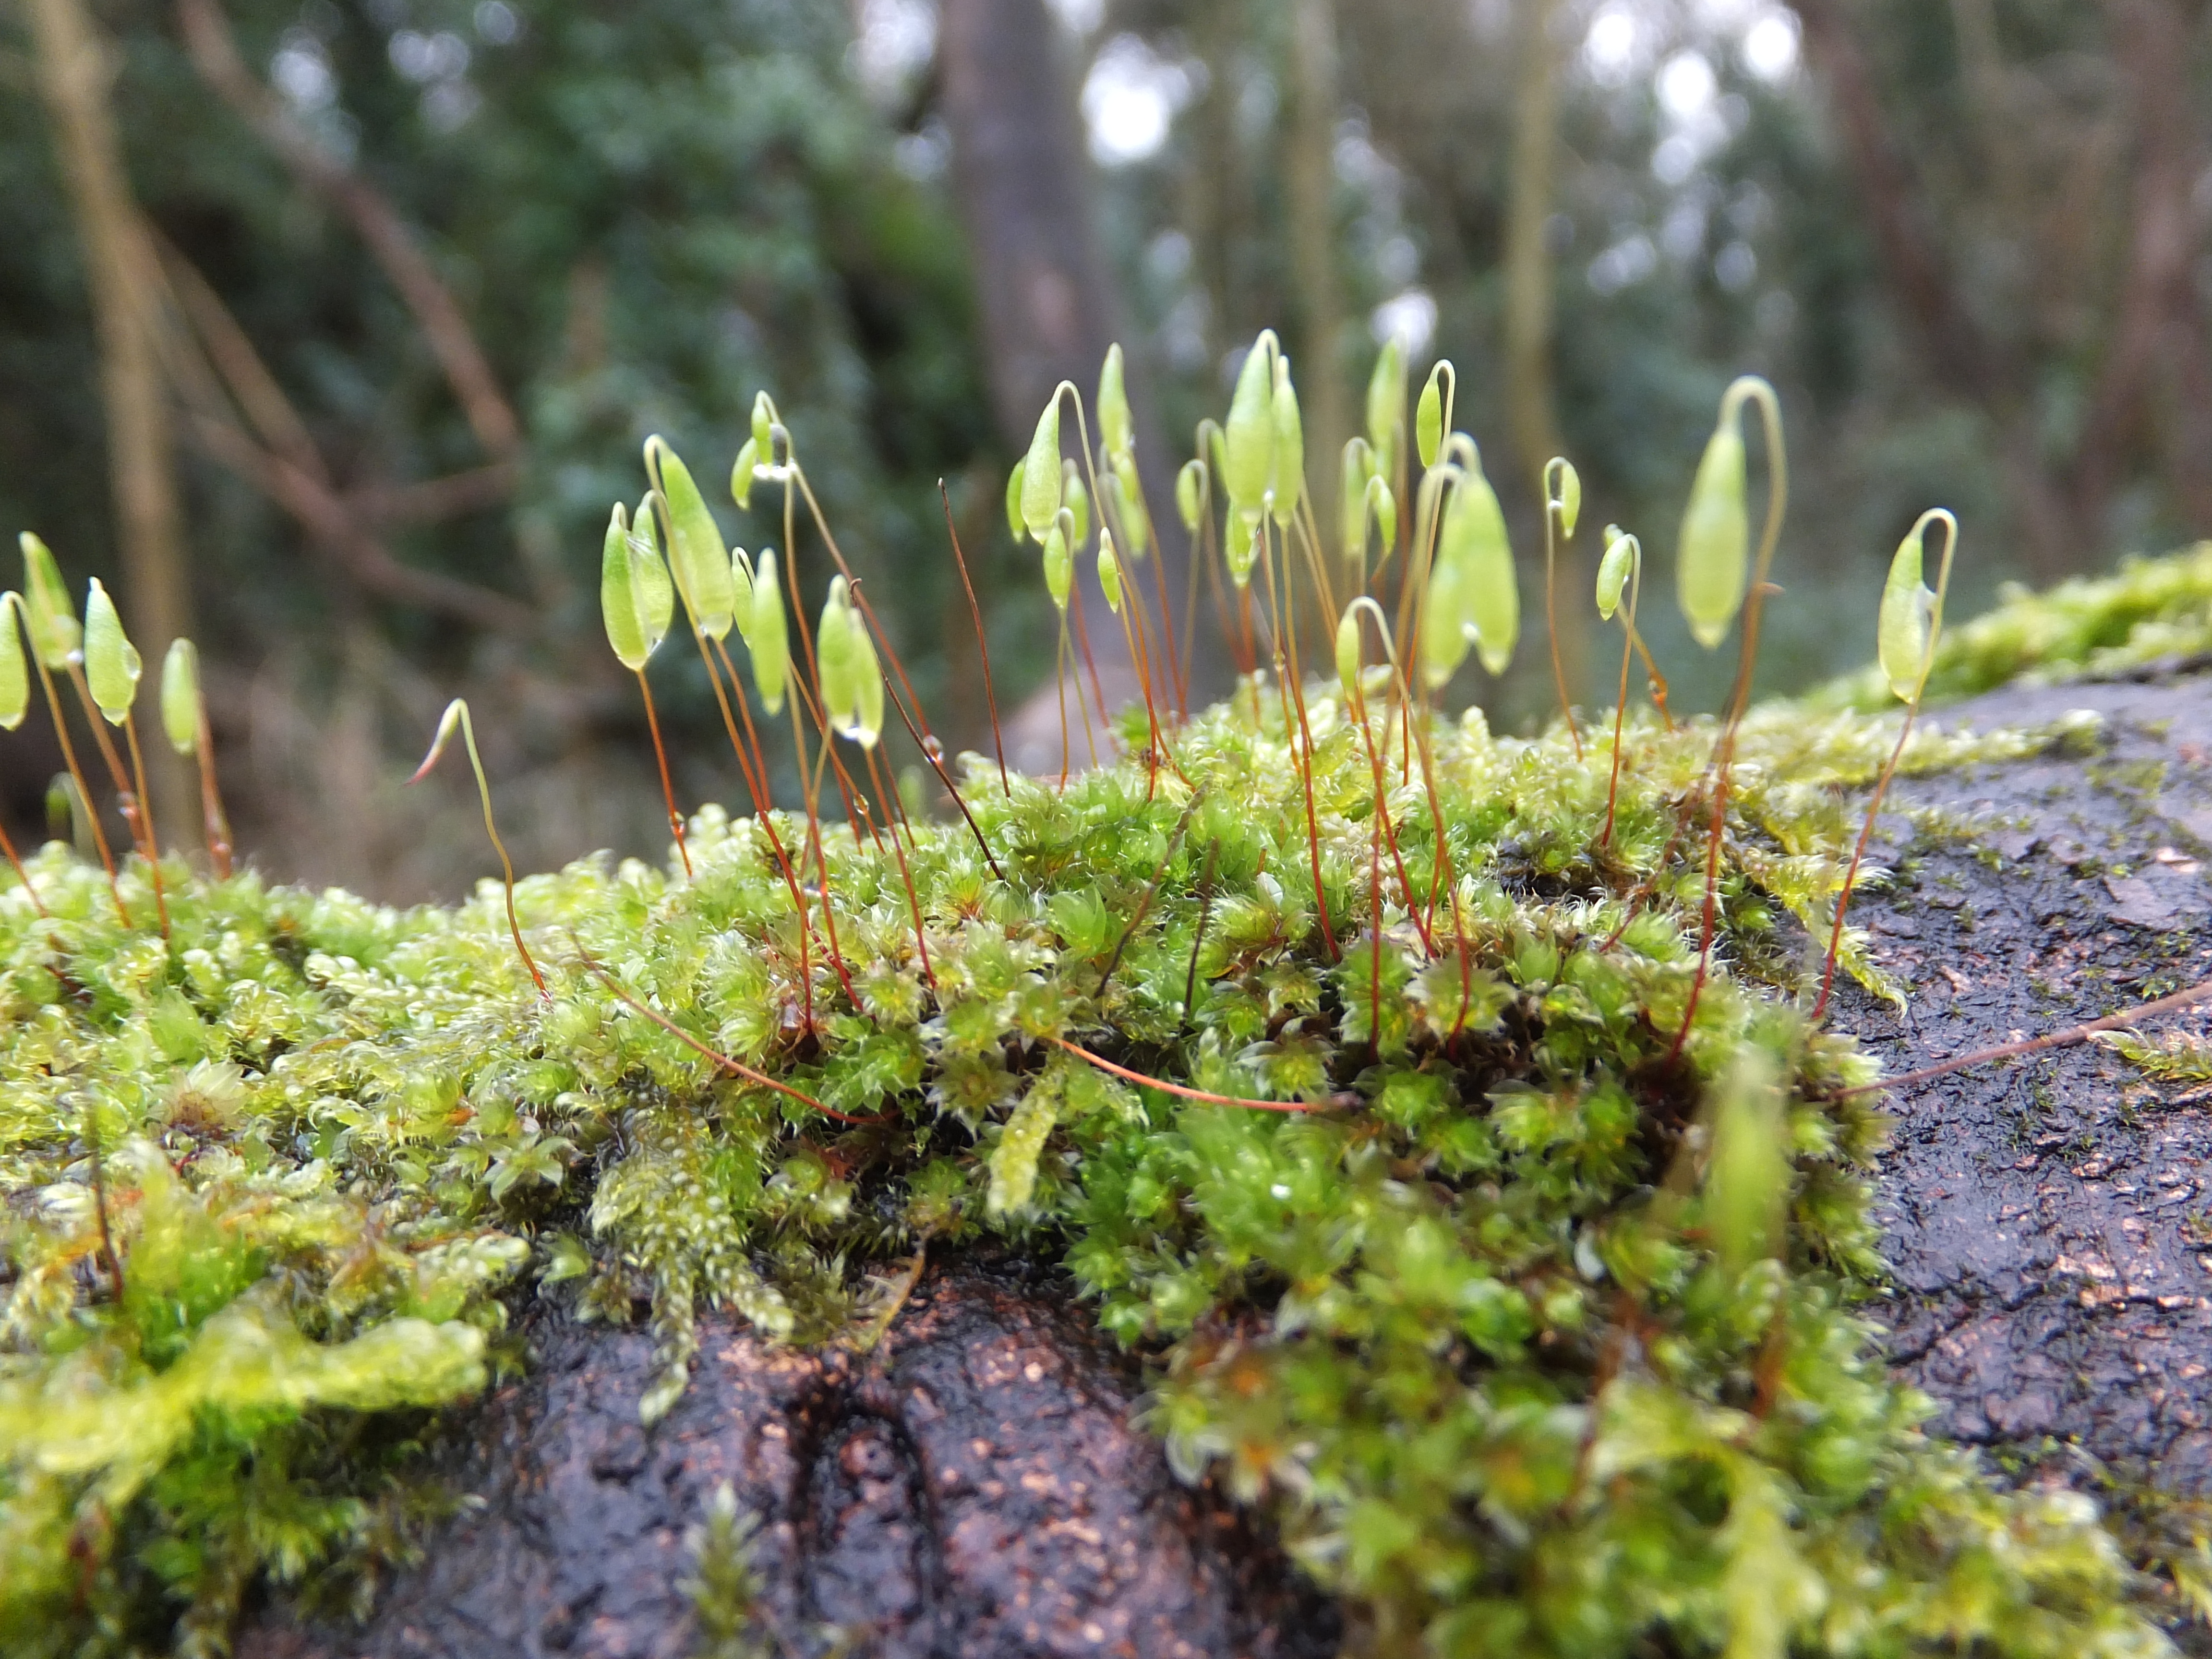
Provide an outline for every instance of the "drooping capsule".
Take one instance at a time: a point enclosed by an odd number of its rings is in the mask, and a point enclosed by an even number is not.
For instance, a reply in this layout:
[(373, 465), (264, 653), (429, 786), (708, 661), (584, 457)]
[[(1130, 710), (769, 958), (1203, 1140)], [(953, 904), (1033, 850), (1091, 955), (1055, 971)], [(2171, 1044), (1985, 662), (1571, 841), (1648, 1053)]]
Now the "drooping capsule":
[(1607, 544), (1600, 562), (1595, 587), (1595, 600), (1601, 619), (1611, 620), (1621, 602), (1638, 550), (1635, 537), (1620, 534), (1616, 526), (1607, 526)]
[(844, 734), (857, 726), (860, 718), (859, 684), (860, 672), (853, 634), (846, 619), (850, 610), (846, 578), (841, 575), (832, 580), (818, 623), (816, 639), (817, 672), (824, 717), (834, 730)]
[(750, 494), (755, 481), (756, 469), (759, 463), (760, 451), (756, 440), (749, 437), (738, 452), (732, 469), (730, 488), (733, 501), (742, 509), (749, 507)]
[(1141, 562), (1149, 551), (1150, 523), (1143, 498), (1139, 477), (1133, 456), (1115, 463), (1108, 475), (1118, 498), (1119, 519), (1123, 532), (1122, 540), (1132, 562)]
[(15, 731), (23, 723), (30, 703), (27, 663), (15, 612), (21, 602), (19, 595), (11, 591), (0, 594), (0, 730)]
[(1073, 582), (1073, 556), (1066, 534), (1056, 522), (1048, 532), (1042, 551), (1042, 565), (1048, 592), (1056, 608), (1064, 616), (1070, 602)]
[(1339, 495), (1341, 555), (1347, 564), (1364, 573), (1367, 552), (1370, 501), (1366, 485), (1376, 474), (1376, 453), (1367, 439), (1356, 435), (1346, 442), (1342, 454)]
[(1206, 466), (1202, 461), (1194, 457), (1182, 464), (1176, 476), (1176, 494), (1178, 513), (1187, 531), (1195, 535), (1203, 514)]
[(1117, 342), (1109, 345), (1102, 367), (1097, 396), (1097, 408), (1101, 444), (1116, 465), (1130, 461), (1133, 454), (1133, 424), (1124, 383), (1124, 364), (1121, 346)]
[(676, 588), (696, 627), (708, 638), (726, 638), (735, 619), (738, 596), (732, 584), (731, 560), (719, 528), (687, 466), (665, 441), (655, 434), (645, 442), (647, 471), (663, 501), (667, 517), (668, 560)]
[(1576, 468), (1563, 458), (1554, 458), (1547, 469), (1547, 484), (1549, 494), (1549, 506), (1558, 513), (1562, 533), (1571, 539), (1574, 535), (1582, 501), (1582, 488)]
[(1263, 331), (1244, 357), (1223, 433), (1223, 479), (1232, 508), (1246, 520), (1255, 518), (1264, 512), (1268, 489), (1273, 476), (1276, 425), (1274, 410), (1274, 362), (1279, 350), (1272, 331)]
[(1900, 543), (1893, 556), (1881, 600), (1878, 624), (1878, 659), (1893, 694), (1909, 703), (1919, 691), (1934, 641), (1936, 596), (1924, 583), (1923, 530), (1927, 520), (1923, 518)]
[(1385, 341), (1378, 356), (1367, 387), (1365, 403), (1366, 434), (1373, 450), (1376, 471), (1387, 478), (1395, 478), (1402, 447), (1405, 423), (1406, 368), (1403, 349), (1396, 335)]
[[(1472, 634), (1485, 668), (1494, 676), (1505, 672), (1517, 642), (1519, 612), (1517, 580), (1505, 521), (1495, 492), (1481, 470), (1478, 458), (1456, 486), (1446, 509), (1441, 539), (1465, 577), (1465, 623)], [(1439, 562), (1447, 556), (1440, 549)]]
[(775, 465), (777, 459), (774, 445), (775, 410), (767, 393), (763, 390), (757, 392), (750, 418), (750, 440), (758, 459), (764, 464)]
[(1023, 467), (1019, 505), (1022, 526), (1041, 545), (1062, 504), (1063, 471), (1060, 447), (1060, 397), (1056, 390), (1039, 417)]
[(1385, 554), (1395, 545), (1397, 536), (1397, 505), (1392, 489), (1381, 474), (1377, 473), (1368, 480), (1365, 493), (1368, 510), (1372, 514)]
[(1450, 680), (1468, 653), (1473, 637), (1466, 624), (1468, 583), (1459, 560), (1447, 558), (1440, 544), (1419, 609), (1417, 652), (1422, 678), (1432, 692)]
[(634, 672), (641, 671), (665, 635), (672, 616), (673, 595), (671, 580), (657, 550), (632, 532), (623, 505), (613, 507), (604, 543), (600, 592), (604, 626), (614, 655)]
[(1073, 520), (1068, 532), (1071, 549), (1079, 548), (1089, 540), (1091, 507), (1090, 495), (1073, 461), (1070, 459), (1063, 462), (1061, 504)]
[(111, 725), (121, 726), (129, 716), (143, 668), (140, 655), (125, 635), (114, 604), (98, 578), (89, 582), (86, 605), (83, 647), (86, 682), (94, 702)]
[[(164, 660), (160, 695), (161, 720), (165, 736), (177, 754), (189, 757), (197, 752), (201, 706), (196, 647), (190, 639), (180, 636), (172, 641)], [(4, 705), (4, 688), (0, 686), (0, 705)], [(0, 683), (4, 683), (4, 672), (0, 672)]]
[(1335, 663), (1346, 709), (1356, 709), (1362, 702), (1360, 679), (1362, 659), (1359, 617), (1356, 607), (1346, 607), (1337, 627), (1334, 643)]
[(1442, 443), (1443, 427), (1442, 380), (1447, 370), (1446, 363), (1441, 360), (1432, 368), (1418, 400), (1415, 420), (1417, 452), (1425, 469), (1434, 465)]
[(1733, 407), (1724, 404), (1723, 418), (1710, 438), (1699, 464), (1682, 520), (1677, 563), (1679, 605), (1696, 641), (1709, 650), (1718, 646), (1729, 632), (1745, 598), (1748, 558), (1749, 529), (1746, 495), (1746, 450)]
[(1115, 555), (1114, 539), (1109, 531), (1102, 527), (1099, 537), (1097, 570), (1102, 591), (1111, 612), (1118, 617), (1121, 611), (1122, 593), (1120, 568)]
[(82, 630), (53, 555), (40, 538), (26, 531), (18, 537), (27, 575), (22, 596), (32, 647), (42, 665), (50, 670), (64, 670), (82, 643)]

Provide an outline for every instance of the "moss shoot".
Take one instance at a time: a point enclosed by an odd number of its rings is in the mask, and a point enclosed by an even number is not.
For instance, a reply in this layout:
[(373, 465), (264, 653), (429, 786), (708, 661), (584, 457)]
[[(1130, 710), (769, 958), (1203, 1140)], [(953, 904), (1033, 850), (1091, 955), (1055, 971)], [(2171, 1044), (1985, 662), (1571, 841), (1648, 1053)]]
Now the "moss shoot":
[[(49, 845), (0, 902), (0, 1647), (11, 1654), (217, 1653), (258, 1579), (357, 1606), (419, 1545), (442, 1499), (410, 1460), (427, 1408), (459, 1406), (519, 1353), (511, 1324), (534, 1299), (557, 1318), (653, 1322), (664, 1370), (639, 1410), (653, 1421), (683, 1390), (702, 1306), (797, 1344), (872, 1343), (922, 1258), (988, 1234), (1058, 1261), (1155, 1377), (1148, 1419), (1182, 1473), (1215, 1472), (1344, 1603), (1355, 1652), (2103, 1655), (2162, 1651), (2145, 1586), (2083, 1496), (2006, 1485), (1917, 1428), (1929, 1406), (1887, 1374), (1869, 1310), (1881, 1279), (1864, 1171), (1884, 1133), (1865, 1057), (1804, 1018), (1855, 823), (1849, 798), (1885, 761), (1899, 716), (1755, 709), (1737, 738), (1713, 966), (1674, 1058), (1698, 963), (1711, 724), (1629, 717), (1609, 829), (1610, 720), (1523, 741), (1491, 735), (1480, 715), (1357, 719), (1318, 681), (1286, 733), (1280, 699), (1245, 696), (1174, 731), (1172, 767), (1125, 758), (1054, 786), (967, 757), (960, 818), (885, 837), (823, 830), (829, 875), (807, 929), (763, 819), (702, 810), (665, 868), (597, 858), (520, 882), (514, 902), (550, 997), (536, 994), (494, 883), (462, 906), (410, 909), (164, 866), (169, 938), (153, 930), (149, 868), (124, 869), (122, 925), (103, 872)], [(1920, 731), (1906, 769), (2030, 751), (2051, 734)], [(2204, 552), (2121, 578), (2191, 595), (2133, 628), (2201, 627)], [(1997, 640), (2038, 599), (1953, 636)], [(773, 814), (783, 847), (805, 841), (804, 818)], [(1311, 817), (1296, 755), (1310, 738)]]

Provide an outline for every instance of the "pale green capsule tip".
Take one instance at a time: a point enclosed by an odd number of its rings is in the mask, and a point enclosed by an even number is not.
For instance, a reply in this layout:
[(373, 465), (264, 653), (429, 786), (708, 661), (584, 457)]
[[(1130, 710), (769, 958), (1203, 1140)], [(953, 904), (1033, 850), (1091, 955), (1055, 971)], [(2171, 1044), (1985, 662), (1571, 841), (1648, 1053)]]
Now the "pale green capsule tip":
[(1271, 332), (1264, 331), (1246, 355), (1239, 374), (1223, 436), (1223, 481), (1232, 506), (1244, 513), (1261, 511), (1274, 471), (1276, 429), (1274, 399), (1274, 340)]
[(1203, 509), (1203, 493), (1205, 483), (1205, 464), (1195, 457), (1183, 463), (1177, 474), (1176, 493), (1178, 512), (1187, 531), (1194, 534), (1199, 527)]
[(1878, 624), (1878, 659), (1893, 694), (1909, 703), (1917, 693), (1933, 642), (1934, 593), (1924, 586), (1923, 543), (1917, 528), (1898, 546), (1881, 596)]
[(1397, 505), (1393, 492), (1380, 473), (1369, 478), (1365, 493), (1385, 550), (1395, 547), (1397, 532)]
[(1304, 491), (1304, 441), (1301, 411), (1291, 377), (1287, 358), (1277, 358), (1273, 399), (1273, 513), (1279, 525), (1289, 526)]
[(1062, 471), (1060, 434), (1060, 398), (1056, 391), (1039, 417), (1023, 469), (1018, 505), (1023, 528), (1041, 544), (1061, 506)]
[(1550, 500), (1559, 513), (1562, 533), (1571, 539), (1574, 534), (1582, 501), (1582, 488), (1577, 469), (1565, 459), (1556, 459), (1548, 471), (1555, 473), (1556, 485)]
[(86, 607), (84, 665), (88, 685), (96, 705), (111, 725), (121, 726), (128, 716), (143, 667), (138, 653), (128, 640), (111, 597), (96, 578), (89, 583)]
[(642, 669), (651, 653), (639, 617), (630, 534), (623, 506), (615, 504), (604, 541), (600, 589), (603, 623), (611, 650), (625, 667), (635, 672)]
[(1370, 377), (1366, 394), (1366, 419), (1369, 438), (1386, 471), (1402, 434), (1405, 367), (1403, 351), (1397, 337), (1393, 335), (1382, 347)]
[(30, 704), (27, 665), (15, 609), (21, 604), (20, 596), (11, 591), (0, 595), (0, 730), (15, 731), (24, 722)]
[(750, 422), (750, 441), (757, 456), (764, 462), (773, 465), (775, 459), (773, 436), (774, 412), (765, 390), (757, 392)]
[(1116, 616), (1121, 615), (1122, 595), (1120, 568), (1110, 532), (1101, 529), (1097, 562), (1098, 580), (1110, 611)]
[(1597, 576), (1595, 599), (1601, 618), (1610, 621), (1620, 604), (1631, 572), (1637, 545), (1631, 538), (1615, 536), (1609, 541), (1601, 561)]
[(1424, 468), (1434, 465), (1443, 439), (1442, 368), (1441, 362), (1431, 372), (1419, 398), (1416, 412), (1417, 452)]
[(773, 549), (760, 550), (753, 588), (753, 624), (746, 635), (757, 686), (768, 714), (781, 713), (787, 684), (789, 653), (787, 625)]
[(1148, 552), (1151, 528), (1142, 495), (1141, 486), (1133, 456), (1115, 463), (1109, 476), (1113, 482), (1120, 501), (1120, 520), (1130, 559), (1140, 562)]
[[(165, 658), (161, 688), (161, 713), (165, 735), (178, 755), (189, 757), (197, 752), (200, 702), (196, 648), (190, 638), (179, 637), (172, 641)], [(0, 684), (0, 708), (5, 707), (4, 684)], [(4, 672), (0, 670), (0, 682), (4, 682)]]
[(1746, 453), (1741, 436), (1731, 417), (1716, 428), (1703, 454), (1685, 512), (1678, 556), (1678, 597), (1682, 611), (1697, 641), (1708, 649), (1717, 647), (1728, 633), (1743, 601), (1747, 574), (1749, 526), (1745, 498)]
[(1361, 661), (1361, 647), (1359, 617), (1356, 610), (1347, 607), (1338, 624), (1335, 638), (1335, 661), (1345, 704), (1347, 708), (1356, 708), (1361, 701), (1359, 684)]
[(1064, 615), (1069, 605), (1073, 581), (1073, 556), (1060, 526), (1057, 522), (1048, 531), (1042, 550), (1042, 565), (1048, 592), (1057, 609)]
[(714, 640), (726, 637), (734, 620), (736, 596), (732, 582), (730, 558), (718, 526), (687, 466), (665, 441), (656, 436), (647, 441), (648, 465), (665, 504), (668, 519), (668, 552), (675, 584), (701, 631)]
[(1125, 387), (1123, 353), (1119, 343), (1109, 346), (1101, 371), (1097, 401), (1101, 441), (1106, 451), (1117, 463), (1127, 459), (1133, 450), (1133, 425)]
[(1067, 532), (1071, 547), (1079, 547), (1089, 539), (1091, 506), (1089, 493), (1073, 461), (1063, 462), (1062, 503), (1064, 511), (1070, 514), (1071, 526)]
[(56, 560), (42, 538), (27, 531), (18, 537), (27, 574), (23, 599), (33, 647), (47, 669), (62, 669), (82, 643), (82, 629), (70, 602)]

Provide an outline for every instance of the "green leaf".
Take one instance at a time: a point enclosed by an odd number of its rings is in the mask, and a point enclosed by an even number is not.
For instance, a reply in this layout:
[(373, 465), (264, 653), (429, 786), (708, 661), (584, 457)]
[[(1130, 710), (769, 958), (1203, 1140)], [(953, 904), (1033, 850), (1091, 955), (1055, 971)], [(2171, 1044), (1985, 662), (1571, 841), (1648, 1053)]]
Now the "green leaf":
[(84, 671), (92, 698), (111, 726), (121, 726), (129, 715), (143, 668), (140, 656), (125, 635), (113, 602), (98, 579), (93, 579), (88, 585), (84, 634)]
[(1056, 1067), (1040, 1078), (1015, 1108), (989, 1159), (990, 1181), (987, 1199), (987, 1211), (994, 1218), (1025, 1209), (1033, 1196), (1039, 1158), (1057, 1117), (1062, 1073)]
[(1731, 409), (1710, 438), (1696, 474), (1682, 522), (1678, 552), (1678, 593), (1680, 608), (1696, 641), (1709, 650), (1718, 646), (1731, 627), (1744, 599), (1747, 570), (1749, 529), (1746, 498), (1746, 450)]
[(1705, 1218), (1723, 1269), (1733, 1277), (1753, 1261), (1773, 1255), (1778, 1247), (1791, 1174), (1784, 1145), (1778, 1069), (1773, 1056), (1756, 1042), (1744, 1042), (1714, 1088), (1711, 1098), (1711, 1149), (1704, 1184)]

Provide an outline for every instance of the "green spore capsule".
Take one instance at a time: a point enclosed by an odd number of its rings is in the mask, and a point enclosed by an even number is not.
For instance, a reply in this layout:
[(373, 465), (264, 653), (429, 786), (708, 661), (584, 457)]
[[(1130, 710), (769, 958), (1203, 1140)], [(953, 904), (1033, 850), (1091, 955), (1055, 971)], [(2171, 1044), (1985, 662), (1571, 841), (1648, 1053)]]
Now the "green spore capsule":
[(1022, 527), (1042, 545), (1060, 507), (1063, 472), (1060, 449), (1060, 395), (1056, 389), (1038, 420), (1022, 471), (1018, 505)]
[(13, 732), (20, 727), (27, 716), (29, 702), (28, 668), (15, 613), (23, 606), (20, 595), (12, 590), (0, 594), (0, 730)]
[(93, 700), (110, 725), (120, 726), (129, 716), (143, 667), (140, 655), (126, 636), (112, 600), (97, 578), (89, 582), (86, 605), (83, 647), (86, 679)]
[(1881, 599), (1878, 625), (1878, 659), (1888, 686), (1899, 699), (1911, 702), (1917, 690), (1932, 641), (1935, 594), (1923, 582), (1923, 549), (1918, 526), (1897, 547)]
[[(1418, 659), (1423, 679), (1432, 692), (1448, 683), (1468, 656), (1473, 635), (1466, 622), (1469, 585), (1460, 559), (1448, 558), (1440, 544), (1419, 612)], [(1444, 534), (1450, 533), (1448, 515)]]
[(1010, 532), (1018, 542), (1027, 534), (1022, 512), (1022, 494), (1026, 469), (1026, 459), (1015, 463), (1010, 472), (1005, 495), (1005, 505)]
[(82, 643), (82, 630), (53, 555), (40, 538), (26, 531), (18, 537), (25, 566), (26, 580), (22, 596), (32, 647), (42, 665), (50, 670), (64, 670)]
[(776, 460), (773, 435), (776, 412), (765, 390), (757, 392), (750, 417), (750, 441), (757, 458), (772, 465)]
[(1199, 528), (1203, 513), (1206, 471), (1205, 462), (1194, 457), (1182, 464), (1176, 476), (1176, 495), (1178, 513), (1187, 532), (1194, 535)]
[(1434, 465), (1442, 444), (1444, 421), (1442, 383), (1448, 365), (1442, 360), (1432, 368), (1418, 400), (1415, 420), (1417, 452), (1424, 469)]
[(1519, 615), (1517, 581), (1506, 525), (1495, 493), (1476, 460), (1456, 487), (1448, 507), (1442, 537), (1466, 579), (1464, 623), (1472, 633), (1485, 669), (1495, 677), (1506, 672), (1517, 641)]
[(1120, 520), (1127, 551), (1132, 562), (1142, 562), (1149, 550), (1150, 526), (1142, 495), (1141, 485), (1133, 456), (1115, 463), (1109, 473), (1119, 499)]
[(1073, 579), (1073, 556), (1066, 537), (1059, 525), (1055, 524), (1048, 531), (1042, 550), (1042, 565), (1048, 592), (1056, 607), (1064, 617), (1070, 603)]
[[(181, 636), (173, 641), (165, 656), (160, 693), (161, 716), (165, 736), (176, 754), (188, 757), (197, 751), (201, 702), (196, 647), (191, 640)], [(4, 716), (6, 703), (4, 647), (0, 647), (0, 716)]]
[(781, 713), (787, 689), (789, 659), (788, 629), (774, 550), (764, 548), (760, 551), (753, 589), (752, 625), (744, 634), (750, 654), (756, 685), (766, 711), (772, 715)]
[(1079, 548), (1090, 538), (1091, 499), (1073, 460), (1063, 461), (1062, 508), (1070, 516), (1071, 525), (1068, 533), (1071, 548)]
[(1364, 570), (1368, 543), (1369, 510), (1368, 482), (1376, 475), (1376, 453), (1367, 439), (1356, 435), (1346, 442), (1342, 454), (1339, 499), (1341, 552), (1346, 562)]
[(1405, 421), (1406, 368), (1403, 349), (1396, 335), (1384, 342), (1371, 374), (1365, 396), (1365, 416), (1368, 440), (1373, 449), (1375, 470), (1386, 478), (1395, 477), (1403, 439)]
[(1602, 619), (1610, 621), (1619, 608), (1637, 556), (1638, 544), (1634, 537), (1620, 534), (1614, 526), (1607, 527), (1608, 544), (1600, 562), (1595, 586), (1595, 604)]
[(1241, 589), (1249, 586), (1252, 570), (1261, 552), (1264, 533), (1263, 520), (1256, 514), (1249, 519), (1240, 518), (1231, 523), (1225, 550), (1225, 557), (1234, 584)]
[(1233, 509), (1243, 518), (1256, 518), (1264, 511), (1267, 492), (1273, 476), (1276, 428), (1274, 408), (1274, 368), (1278, 345), (1272, 331), (1263, 331), (1246, 356), (1240, 371), (1224, 432), (1223, 479)]
[(1110, 611), (1118, 617), (1121, 611), (1122, 594), (1121, 573), (1110, 531), (1102, 528), (1100, 532), (1097, 568), (1100, 586)]
[(1716, 648), (1726, 636), (1744, 600), (1748, 559), (1749, 524), (1746, 502), (1746, 452), (1733, 405), (1724, 404), (1723, 419), (1710, 438), (1698, 469), (1683, 518), (1678, 550), (1678, 597), (1680, 608), (1696, 641), (1707, 649)]
[(1130, 462), (1133, 454), (1133, 423), (1125, 387), (1123, 351), (1118, 342), (1109, 345), (1102, 366), (1096, 400), (1101, 444), (1117, 466)]
[(816, 645), (817, 677), (825, 716), (833, 729), (842, 734), (858, 726), (860, 719), (859, 684), (860, 667), (847, 618), (850, 611), (846, 579), (841, 575), (832, 580), (817, 625)]
[(657, 434), (647, 439), (645, 447), (647, 472), (663, 500), (667, 515), (668, 556), (675, 586), (699, 631), (714, 640), (725, 638), (734, 623), (738, 595), (732, 585), (731, 561), (718, 526), (686, 465)]
[(761, 453), (757, 440), (750, 437), (741, 447), (732, 465), (730, 482), (731, 494), (735, 503), (742, 509), (749, 508), (750, 495), (755, 481), (756, 470)]
[(1372, 514), (1385, 555), (1395, 546), (1397, 536), (1397, 504), (1391, 488), (1381, 474), (1369, 477), (1365, 491), (1367, 510)]
[(1578, 518), (1583, 493), (1577, 470), (1563, 458), (1555, 458), (1547, 467), (1547, 482), (1550, 507), (1558, 513), (1561, 532), (1568, 539), (1573, 537)]
[[(611, 650), (624, 666), (635, 672), (641, 671), (664, 635), (670, 612), (662, 613), (659, 634), (651, 629), (640, 599), (639, 572), (648, 558), (653, 567), (659, 568), (659, 555), (636, 549), (624, 507), (618, 502), (612, 509), (603, 545), (600, 594), (603, 623)], [(670, 586), (664, 567), (659, 573), (664, 592)]]

